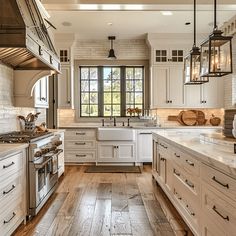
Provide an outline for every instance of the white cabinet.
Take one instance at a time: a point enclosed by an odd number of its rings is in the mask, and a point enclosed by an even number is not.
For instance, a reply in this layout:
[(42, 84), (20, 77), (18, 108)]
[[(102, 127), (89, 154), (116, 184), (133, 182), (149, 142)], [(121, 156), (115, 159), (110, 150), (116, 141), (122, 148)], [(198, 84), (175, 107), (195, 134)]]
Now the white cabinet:
[(113, 142), (107, 141), (109, 142), (99, 142), (98, 145), (98, 162), (110, 162), (114, 163), (117, 162), (121, 163), (130, 162), (135, 162), (135, 144), (132, 142)]
[(184, 95), (183, 72), (183, 66), (154, 66), (152, 67), (151, 90), (151, 107), (154, 108), (164, 108), (179, 107), (183, 107), (184, 105)]
[(69, 65), (63, 65), (61, 68), (61, 73), (63, 74), (58, 75), (58, 107), (61, 108), (72, 108), (73, 110), (73, 74), (72, 67)]
[(140, 162), (152, 162), (152, 152), (153, 148), (152, 147), (152, 132), (149, 130), (138, 130), (137, 133), (137, 161)]
[(37, 81), (34, 88), (35, 103), (35, 107), (40, 108), (48, 108), (48, 77), (43, 77), (43, 78)]
[(210, 78), (209, 82), (201, 85), (186, 85), (186, 105), (187, 107), (206, 108), (223, 108), (224, 98), (224, 81), (220, 78)]
[(11, 235), (21, 223), (25, 220), (26, 214), (26, 159), (25, 150), (20, 151), (9, 155), (0, 160), (0, 229), (1, 235)]
[(68, 163), (82, 163), (95, 162), (96, 160), (97, 149), (96, 134), (96, 129), (89, 128), (87, 129), (80, 128), (76, 129), (77, 128), (73, 129), (67, 129), (65, 133), (65, 162)]
[(153, 63), (156, 64), (161, 64), (174, 63), (172, 64), (180, 63), (182, 64), (184, 60), (185, 51), (186, 50), (182, 48), (177, 46), (177, 47), (168, 48), (166, 47), (159, 47), (154, 49), (153, 53), (154, 53), (153, 57), (154, 59)]

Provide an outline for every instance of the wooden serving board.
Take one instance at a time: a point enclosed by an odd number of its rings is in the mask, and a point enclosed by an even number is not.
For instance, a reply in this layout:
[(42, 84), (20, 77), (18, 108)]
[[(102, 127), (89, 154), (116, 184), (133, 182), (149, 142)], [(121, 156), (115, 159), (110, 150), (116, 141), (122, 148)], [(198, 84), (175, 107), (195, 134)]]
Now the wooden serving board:
[(193, 126), (197, 124), (197, 116), (196, 112), (195, 112), (192, 110), (186, 110), (188, 111), (184, 111), (182, 115), (182, 120), (185, 125), (189, 126)]
[(179, 116), (168, 116), (168, 121), (178, 121), (181, 125), (185, 125), (182, 120), (182, 115), (184, 111), (182, 111), (177, 115)]
[(205, 118), (205, 113), (203, 111), (199, 110), (192, 110), (196, 113), (197, 117), (197, 125), (205, 125), (207, 120)]

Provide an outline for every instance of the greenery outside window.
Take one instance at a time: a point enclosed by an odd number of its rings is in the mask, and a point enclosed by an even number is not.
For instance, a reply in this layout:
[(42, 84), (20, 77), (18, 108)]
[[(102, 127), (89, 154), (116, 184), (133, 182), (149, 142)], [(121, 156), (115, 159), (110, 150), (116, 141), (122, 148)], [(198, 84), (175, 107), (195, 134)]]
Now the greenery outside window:
[(135, 108), (137, 107), (142, 110), (143, 109), (144, 71), (144, 66), (80, 66), (80, 117), (107, 117), (114, 116), (118, 117), (127, 115), (126, 110), (129, 108)]

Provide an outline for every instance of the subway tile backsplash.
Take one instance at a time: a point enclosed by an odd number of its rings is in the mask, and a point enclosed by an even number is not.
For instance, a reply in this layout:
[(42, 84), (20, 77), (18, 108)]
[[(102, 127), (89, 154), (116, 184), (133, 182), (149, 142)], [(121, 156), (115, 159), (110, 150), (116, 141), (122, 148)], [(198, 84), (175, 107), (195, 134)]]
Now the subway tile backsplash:
[(14, 107), (14, 100), (13, 89), (14, 85), (13, 74), (13, 69), (2, 64), (0, 64), (0, 133), (2, 133), (14, 131), (19, 130), (21, 129), (20, 125), (20, 122), (17, 117), (19, 115), (27, 116), (26, 115), (31, 112), (33, 113), (37, 111), (41, 112), (41, 113), (37, 122), (38, 123), (44, 122), (46, 119), (46, 111), (45, 109), (23, 108), (18, 107)]

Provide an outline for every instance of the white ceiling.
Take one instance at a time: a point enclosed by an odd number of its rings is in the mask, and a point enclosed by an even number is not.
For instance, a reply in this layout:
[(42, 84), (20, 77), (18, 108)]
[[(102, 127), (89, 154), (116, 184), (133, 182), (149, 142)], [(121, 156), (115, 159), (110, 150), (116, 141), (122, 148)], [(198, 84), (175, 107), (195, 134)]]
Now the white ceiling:
[[(189, 21), (192, 22), (193, 18), (193, 11), (173, 11), (173, 16), (163, 16), (159, 11), (92, 11), (88, 12), (84, 11), (48, 11), (51, 16), (50, 20), (57, 28), (57, 33), (75, 33), (78, 38), (89, 39), (100, 39), (107, 38), (108, 35), (114, 35), (121, 39), (132, 38), (144, 38), (146, 33), (193, 33), (193, 25), (186, 26), (185, 22)], [(213, 12), (209, 11), (202, 11), (197, 13), (197, 29), (198, 33), (208, 33), (212, 31)], [(221, 25), (235, 15), (235, 11), (218, 11), (218, 23)], [(71, 23), (71, 26), (62, 26), (63, 21)], [(107, 24), (112, 22), (112, 26)]]

